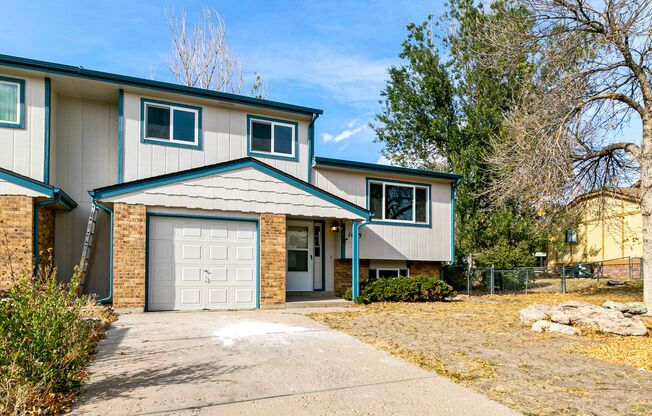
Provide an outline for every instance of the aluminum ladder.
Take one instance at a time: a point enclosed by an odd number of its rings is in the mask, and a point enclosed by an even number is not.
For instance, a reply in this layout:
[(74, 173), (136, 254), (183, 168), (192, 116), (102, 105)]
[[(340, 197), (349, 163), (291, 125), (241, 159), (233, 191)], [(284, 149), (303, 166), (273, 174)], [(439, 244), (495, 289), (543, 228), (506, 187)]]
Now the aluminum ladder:
[(81, 274), (78, 286), (82, 291), (84, 287), (86, 274), (92, 250), (96, 230), (98, 207), (93, 204), (90, 211), (81, 258), (80, 265), (80, 274)]

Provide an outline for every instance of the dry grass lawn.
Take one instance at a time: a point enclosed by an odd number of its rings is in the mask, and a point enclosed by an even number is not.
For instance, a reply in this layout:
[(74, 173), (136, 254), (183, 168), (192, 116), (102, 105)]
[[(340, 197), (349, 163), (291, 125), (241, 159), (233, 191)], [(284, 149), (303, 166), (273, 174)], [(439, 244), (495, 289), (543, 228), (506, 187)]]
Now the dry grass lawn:
[[(532, 303), (557, 304), (571, 299), (600, 304), (606, 300), (625, 301), (642, 301), (642, 287), (640, 282), (629, 283), (623, 287), (606, 287), (604, 282), (574, 293), (540, 293), (524, 295), (501, 295), (473, 297), (461, 302), (435, 303), (382, 303), (361, 307), (351, 312), (312, 314), (312, 318), (365, 341), (430, 371), (446, 376), (454, 381), (474, 389), (527, 415), (652, 415), (652, 337), (619, 337), (588, 331), (581, 337), (534, 333), (519, 322), (519, 310)], [(652, 329), (652, 321), (645, 320), (648, 327)]]

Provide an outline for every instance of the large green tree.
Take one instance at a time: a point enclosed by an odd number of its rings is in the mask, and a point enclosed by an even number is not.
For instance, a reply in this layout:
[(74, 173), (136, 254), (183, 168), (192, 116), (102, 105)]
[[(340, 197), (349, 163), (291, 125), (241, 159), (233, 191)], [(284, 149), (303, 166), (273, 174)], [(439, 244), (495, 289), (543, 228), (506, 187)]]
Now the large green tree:
[[(463, 261), (470, 253), (480, 265), (503, 267), (533, 265), (532, 253), (543, 246), (544, 242), (536, 226), (536, 213), (516, 200), (510, 200), (496, 207), (486, 192), (492, 179), (485, 163), (487, 153), (496, 137), (502, 138), (504, 117), (531, 77), (531, 68), (527, 61), (527, 53), (504, 57), (511, 63), (500, 70), (490, 70), (477, 64), (484, 54), (492, 53), (490, 44), (480, 36), (486, 25), (504, 21), (512, 25), (522, 25), (525, 31), (529, 30), (526, 10), (502, 1), (493, 2), (488, 11), (472, 0), (453, 0), (444, 16), (437, 19), (430, 17), (422, 23), (408, 25), (408, 35), (403, 44), (402, 64), (389, 68), (389, 79), (381, 96), (382, 109), (373, 125), (377, 140), (385, 145), (384, 155), (394, 163), (430, 169), (446, 169), (465, 176), (458, 189), (456, 204), (456, 231), (457, 261)], [(434, 35), (438, 27), (446, 30), (444, 35)]]

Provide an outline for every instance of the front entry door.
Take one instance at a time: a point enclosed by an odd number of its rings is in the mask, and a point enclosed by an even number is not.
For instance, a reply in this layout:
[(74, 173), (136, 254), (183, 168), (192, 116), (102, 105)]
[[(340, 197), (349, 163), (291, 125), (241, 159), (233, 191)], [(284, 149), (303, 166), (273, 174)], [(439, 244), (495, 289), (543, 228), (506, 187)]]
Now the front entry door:
[(313, 223), (304, 221), (288, 221), (287, 234), (287, 268), (286, 291), (313, 291), (313, 248), (314, 238)]

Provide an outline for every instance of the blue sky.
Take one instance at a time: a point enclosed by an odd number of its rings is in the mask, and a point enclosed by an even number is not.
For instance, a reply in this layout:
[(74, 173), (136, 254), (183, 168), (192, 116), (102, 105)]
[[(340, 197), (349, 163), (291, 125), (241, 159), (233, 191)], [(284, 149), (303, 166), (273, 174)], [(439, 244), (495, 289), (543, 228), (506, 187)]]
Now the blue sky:
[[(320, 108), (325, 112), (316, 125), (316, 155), (371, 162), (379, 162), (382, 145), (373, 142), (373, 131), (366, 127), (379, 109), (379, 94), (387, 77), (387, 68), (397, 62), (408, 22), (423, 21), (430, 13), (438, 15), (443, 7), (439, 2), (419, 2), (406, 0), (356, 1), (241, 1), (206, 1), (205, 4), (218, 10), (226, 22), (228, 41), (242, 62), (246, 83), (251, 84), (254, 71), (258, 71), (269, 84), (269, 99)], [(170, 36), (165, 22), (164, 6), (187, 10), (190, 17), (196, 16), (202, 4), (188, 1), (116, 1), (98, 2), (46, 1), (7, 2), (0, 0), (4, 22), (14, 22), (0, 30), (1, 53), (74, 65), (81, 65), (87, 68), (148, 78), (152, 73), (157, 80), (173, 81), (164, 61), (170, 49)]]

